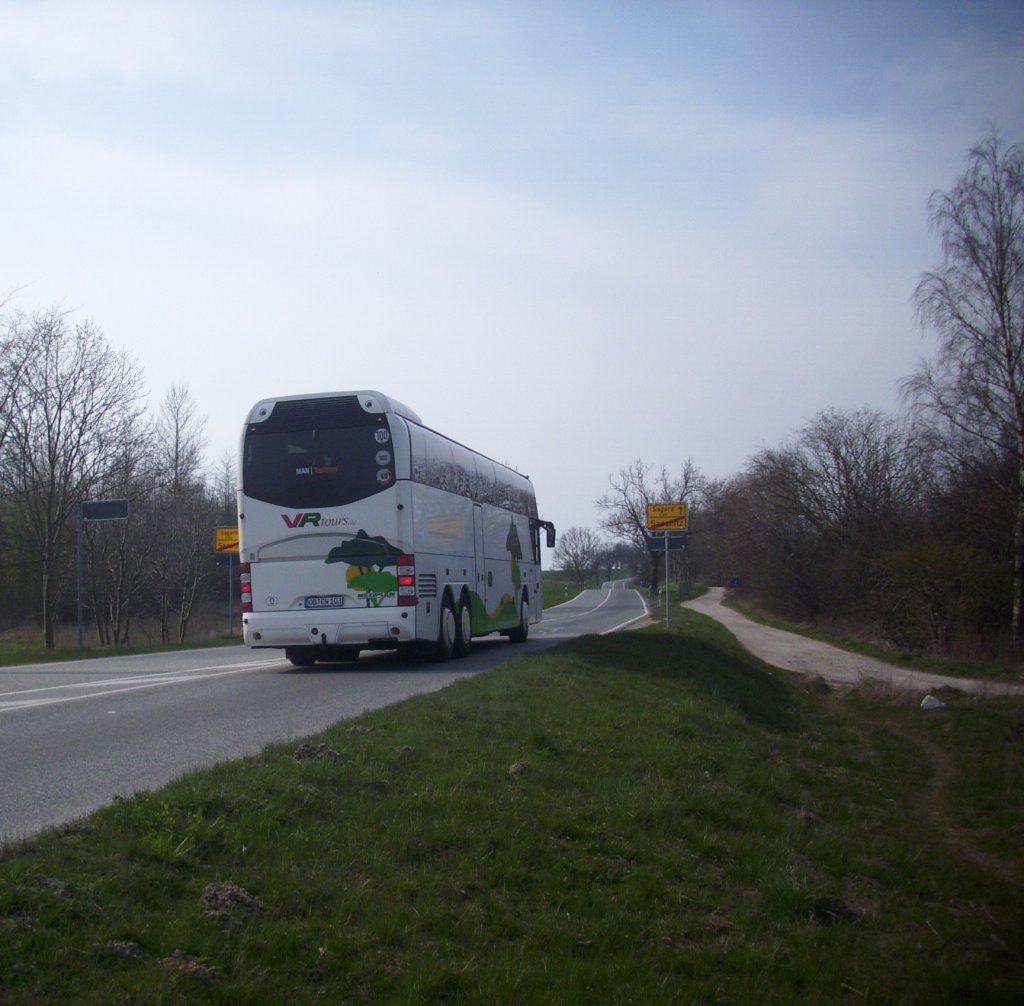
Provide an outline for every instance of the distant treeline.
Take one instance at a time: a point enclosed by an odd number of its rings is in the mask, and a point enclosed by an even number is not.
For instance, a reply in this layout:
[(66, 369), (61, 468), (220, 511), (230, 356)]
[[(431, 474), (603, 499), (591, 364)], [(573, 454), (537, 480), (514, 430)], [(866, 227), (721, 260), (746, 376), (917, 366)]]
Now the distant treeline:
[(105, 644), (131, 644), (133, 631), (144, 619), (163, 642), (185, 640), (197, 605), (207, 597), (224, 597), (224, 574), (215, 575), (214, 528), (235, 523), (233, 462), (225, 460), (216, 476), (203, 468), (204, 426), (185, 387), (173, 387), (154, 416), (146, 411), (142, 374), (127, 354), (113, 350), (100, 330), (89, 320), (73, 324), (67, 312), (57, 308), (29, 315), (8, 309), (0, 319), (0, 632), (34, 625), (49, 649), (56, 645), (59, 627), (77, 621), (79, 504), (85, 501), (128, 499), (129, 520), (84, 524), (81, 541), (84, 612), (90, 639)]
[(1002, 653), (1012, 636), (1013, 584), (1011, 561), (1015, 520), (1011, 497), (995, 488), (1010, 481), (1015, 463), (1009, 454), (989, 458), (952, 456), (937, 431), (914, 421), (868, 410), (845, 412), (831, 410), (818, 415), (783, 446), (760, 451), (738, 476), (707, 485), (696, 519), (695, 554), (702, 576), (726, 585), (737, 577), (740, 591), (760, 605), (790, 619), (853, 629), (892, 646), (973, 655)]
[[(637, 461), (610, 480), (610, 490), (597, 501), (604, 529), (642, 550), (645, 532), (640, 522), (645, 501), (685, 500), (690, 502), (689, 551), (673, 560), (675, 571), (712, 583), (733, 584), (760, 605), (788, 618), (852, 628), (891, 645), (971, 655), (1020, 655), (1024, 625), (1024, 146), (1005, 147), (995, 131), (969, 154), (968, 168), (948, 193), (936, 192), (929, 202), (930, 218), (943, 250), (943, 266), (923, 275), (914, 294), (921, 323), (938, 337), (937, 353), (904, 382), (906, 412), (893, 416), (867, 408), (854, 411), (824, 410), (781, 446), (763, 449), (734, 477), (710, 483), (688, 460), (677, 479)], [(643, 562), (648, 576), (658, 580), (658, 554)]]

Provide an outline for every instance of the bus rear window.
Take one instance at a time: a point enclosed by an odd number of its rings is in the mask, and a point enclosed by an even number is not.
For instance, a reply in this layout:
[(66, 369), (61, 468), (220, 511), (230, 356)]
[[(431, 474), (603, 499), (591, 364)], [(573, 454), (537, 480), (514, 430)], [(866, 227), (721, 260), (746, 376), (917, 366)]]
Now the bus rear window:
[(244, 440), (242, 464), (242, 484), (247, 497), (290, 508), (323, 508), (348, 504), (388, 489), (395, 481), (394, 450), (389, 426), (384, 416), (366, 414), (360, 409), (326, 407), (318, 410), (288, 408), (288, 403), (279, 403), (265, 422), (248, 426)]

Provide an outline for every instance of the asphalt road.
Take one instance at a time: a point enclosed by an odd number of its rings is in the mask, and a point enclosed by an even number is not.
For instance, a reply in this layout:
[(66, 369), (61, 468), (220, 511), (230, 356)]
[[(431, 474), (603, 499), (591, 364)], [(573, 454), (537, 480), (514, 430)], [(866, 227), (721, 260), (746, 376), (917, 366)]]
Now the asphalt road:
[(337, 722), (484, 671), (523, 654), (536, 653), (579, 635), (604, 633), (626, 628), (646, 617), (644, 601), (634, 590), (621, 589), (588, 590), (570, 602), (548, 610), (525, 645), (513, 645), (501, 637), (478, 639), (469, 658), (445, 664), (422, 663), (393, 653), (365, 654), (358, 664), (294, 669), (280, 651), (251, 651), (242, 646), (4, 668), (0, 669), (0, 841), (21, 839), (88, 814), (118, 796), (156, 788), (190, 770), (256, 753), (266, 745), (310, 736)]

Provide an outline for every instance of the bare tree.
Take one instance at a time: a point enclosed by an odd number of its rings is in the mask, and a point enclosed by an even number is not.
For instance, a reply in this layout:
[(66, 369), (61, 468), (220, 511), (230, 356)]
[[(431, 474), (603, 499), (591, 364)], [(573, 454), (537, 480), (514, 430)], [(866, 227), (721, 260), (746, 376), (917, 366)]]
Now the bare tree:
[[(1018, 144), (1005, 148), (995, 130), (969, 153), (967, 169), (948, 193), (934, 192), (929, 203), (931, 222), (941, 241), (945, 264), (922, 277), (914, 293), (920, 319), (939, 334), (939, 351), (934, 361), (924, 363), (904, 386), (914, 403), (946, 428), (951, 452), (965, 446), (972, 456), (987, 455), (995, 487), (1011, 501), (1015, 517), (1009, 551), (1012, 572), (1011, 636), (1018, 642), (1024, 639), (1024, 146)], [(1002, 457), (1013, 459), (1009, 469), (999, 463)], [(994, 476), (1004, 470), (1010, 474), (1005, 481)]]
[(880, 558), (892, 550), (905, 530), (907, 515), (912, 511), (920, 489), (918, 454), (910, 448), (913, 435), (904, 422), (874, 410), (845, 411), (830, 409), (819, 414), (782, 449), (762, 451), (751, 464), (761, 483), (765, 516), (771, 520), (770, 539), (778, 544), (776, 565), (788, 572), (794, 597), (802, 598), (808, 613), (853, 611), (871, 604), (885, 570)]
[(162, 474), (149, 510), (157, 542), (153, 559), (154, 590), (161, 627), (161, 642), (184, 641), (196, 602), (209, 576), (218, 503), (211, 498), (202, 469), (206, 419), (199, 416), (188, 389), (176, 384), (167, 393), (156, 422), (155, 435), (156, 454), (161, 462)]
[(650, 565), (650, 584), (652, 591), (657, 592), (659, 554), (649, 552), (650, 537), (647, 530), (647, 506), (652, 503), (667, 502), (685, 502), (692, 506), (699, 504), (707, 481), (691, 458), (683, 463), (678, 477), (673, 478), (664, 465), (657, 471), (637, 458), (626, 468), (620, 470), (617, 477), (609, 477), (609, 491), (595, 501), (595, 505), (602, 514), (601, 526), (615, 538), (626, 541), (649, 556)]
[(586, 577), (595, 567), (601, 542), (597, 535), (592, 530), (574, 526), (561, 533), (553, 555), (553, 560), (557, 567), (572, 573), (580, 589), (584, 589)]
[(194, 485), (186, 491), (166, 500), (160, 519), (166, 538), (166, 547), (162, 549), (156, 559), (157, 592), (162, 642), (185, 640), (195, 607), (213, 576), (213, 534), (218, 512), (217, 504), (208, 494), (203, 486)]
[(87, 582), (86, 605), (91, 611), (99, 642), (105, 645), (128, 645), (133, 615), (148, 602), (147, 591), (152, 576), (153, 554), (160, 542), (160, 534), (153, 531), (152, 510), (156, 481), (154, 473), (155, 458), (151, 427), (140, 423), (137, 431), (123, 439), (121, 457), (109, 470), (100, 489), (101, 496), (129, 499), (129, 520), (87, 526), (85, 530)]
[(155, 424), (155, 449), (157, 464), (167, 488), (172, 495), (200, 480), (202, 476), (203, 453), (206, 446), (205, 428), (207, 420), (198, 414), (196, 405), (186, 385), (173, 385), (168, 391), (161, 405)]
[(818, 540), (804, 514), (799, 487), (798, 462), (791, 449), (764, 449), (748, 461), (746, 471), (709, 487), (702, 531), (707, 553), (720, 583), (739, 578), (746, 593), (774, 612), (793, 618), (816, 614), (821, 599), (818, 587), (821, 558)]
[[(16, 313), (9, 317), (0, 315), (0, 400), (0, 457), (2, 457), (3, 448), (15, 411), (13, 407), (15, 393), (21, 382), (23, 373), (32, 352), (31, 339), (26, 336), (25, 329), (27, 322), (23, 315)], [(0, 300), (0, 308), (6, 307), (9, 295)]]
[(219, 520), (226, 526), (235, 524), (237, 520), (237, 492), (238, 480), (235, 459), (233, 453), (226, 451), (220, 459), (213, 476), (212, 491), (220, 512)]
[(139, 370), (124, 352), (113, 351), (100, 331), (89, 320), (70, 329), (65, 311), (55, 309), (19, 319), (13, 330), (16, 346), (32, 350), (25, 356), (17, 386), (8, 389), (4, 425), (7, 431), (0, 460), (0, 478), (5, 492), (15, 502), (41, 572), (43, 637), (46, 647), (53, 648), (59, 605), (68, 580), (71, 537), (77, 505), (90, 496), (121, 456), (124, 439), (133, 435), (141, 415), (142, 382)]
[[(28, 612), (23, 601), (25, 593), (25, 571), (22, 564), (16, 563), (15, 556), (21, 551), (20, 520), (13, 511), (17, 506), (9, 499), (13, 475), (12, 458), (5, 449), (13, 421), (19, 412), (14, 397), (21, 384), (23, 372), (32, 352), (31, 340), (23, 331), (27, 323), (21, 314), (0, 315), (0, 548), (3, 552), (5, 574), (0, 588), (3, 617), (22, 617)], [(0, 300), (0, 308), (5, 308), (9, 295)]]
[(597, 572), (598, 576), (610, 581), (616, 568), (623, 569), (636, 569), (637, 549), (626, 541), (620, 541), (612, 543), (606, 543), (599, 547), (595, 560), (598, 565)]

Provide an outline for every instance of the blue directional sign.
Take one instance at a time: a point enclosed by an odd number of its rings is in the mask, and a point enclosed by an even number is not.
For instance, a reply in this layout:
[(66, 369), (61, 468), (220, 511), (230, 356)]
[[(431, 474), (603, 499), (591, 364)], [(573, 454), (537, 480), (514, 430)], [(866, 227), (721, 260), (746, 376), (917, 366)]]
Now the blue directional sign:
[(648, 536), (647, 541), (648, 550), (653, 553), (663, 553), (666, 549), (666, 537), (668, 538), (667, 547), (668, 552), (685, 552), (687, 548), (687, 535), (666, 532), (661, 534), (653, 534)]
[(126, 498), (96, 501), (84, 501), (80, 503), (80, 516), (82, 521), (89, 522), (119, 520), (127, 520), (129, 515), (129, 502)]

